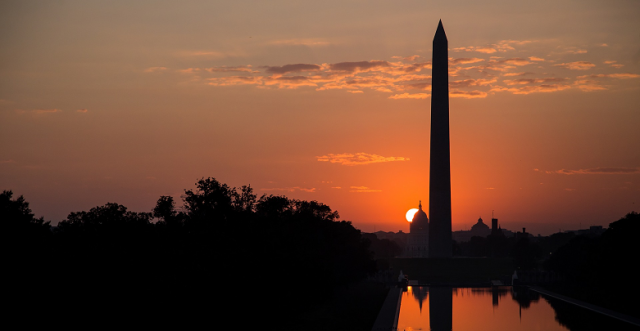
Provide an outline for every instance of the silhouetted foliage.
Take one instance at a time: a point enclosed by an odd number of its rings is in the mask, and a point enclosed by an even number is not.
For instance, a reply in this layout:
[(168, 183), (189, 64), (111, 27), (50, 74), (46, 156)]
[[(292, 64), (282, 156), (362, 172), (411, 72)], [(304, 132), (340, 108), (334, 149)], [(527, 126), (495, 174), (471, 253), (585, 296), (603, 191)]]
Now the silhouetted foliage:
[(34, 235), (35, 234), (47, 234), (50, 230), (50, 222), (45, 222), (43, 218), (36, 218), (29, 207), (29, 203), (25, 201), (23, 196), (18, 197), (17, 199), (13, 200), (13, 192), (5, 190), (0, 195), (0, 218), (2, 221), (2, 225), (4, 232), (13, 236), (24, 234)]
[[(282, 196), (264, 195), (258, 199), (250, 186), (231, 187), (210, 177), (198, 180), (194, 189), (184, 191), (182, 211), (178, 211), (172, 196), (161, 196), (151, 212), (133, 212), (115, 202), (92, 208), (88, 211), (72, 212), (51, 232), (48, 223), (34, 217), (23, 197), (12, 200), (12, 191), (4, 191), (0, 197), (0, 214), (9, 236), (21, 232), (40, 244), (28, 254), (14, 254), (16, 261), (27, 261), (22, 267), (18, 280), (32, 274), (47, 274), (53, 286), (37, 287), (38, 296), (51, 306), (64, 306), (66, 310), (91, 319), (123, 321), (126, 317), (155, 318), (159, 320), (206, 321), (213, 310), (223, 314), (232, 313), (232, 308), (248, 304), (245, 299), (259, 297), (265, 300), (259, 311), (252, 314), (264, 318), (280, 318), (285, 310), (290, 318), (332, 299), (332, 293), (364, 278), (376, 270), (370, 243), (350, 222), (340, 221), (338, 213), (322, 203), (292, 199)], [(38, 233), (47, 233), (51, 241), (36, 239)], [(31, 255), (36, 251), (42, 256), (35, 265)], [(306, 299), (299, 299), (303, 288)]]
[(640, 248), (636, 242), (640, 227), (640, 215), (635, 212), (631, 212), (621, 219), (610, 224), (608, 228), (601, 237), (594, 237), (578, 236), (574, 237), (565, 245), (559, 248), (544, 264), (547, 269), (562, 273), (566, 278), (565, 282), (556, 286), (555, 290), (591, 303), (634, 316), (640, 317), (640, 306), (636, 300), (628, 300), (628, 298), (636, 298), (640, 293), (638, 288), (630, 285), (635, 283), (637, 273), (634, 258), (640, 254)]
[(369, 241), (370, 245), (370, 250), (374, 253), (374, 258), (379, 259), (389, 259), (398, 256), (402, 253), (402, 248), (395, 242), (391, 240), (387, 239), (379, 239), (376, 235), (372, 233), (363, 234), (363, 238)]

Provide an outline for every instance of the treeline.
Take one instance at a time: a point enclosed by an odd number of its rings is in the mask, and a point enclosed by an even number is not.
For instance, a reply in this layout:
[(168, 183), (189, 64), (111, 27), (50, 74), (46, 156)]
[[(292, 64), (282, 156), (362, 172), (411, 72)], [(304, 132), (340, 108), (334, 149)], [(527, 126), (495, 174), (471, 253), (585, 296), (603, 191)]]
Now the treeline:
[(232, 313), (262, 322), (276, 318), (282, 325), (328, 300), (337, 289), (349, 287), (376, 270), (369, 241), (347, 221), (340, 221), (338, 213), (322, 203), (292, 199), (282, 196), (264, 195), (258, 199), (250, 186), (230, 187), (212, 178), (198, 180), (195, 190), (185, 190), (181, 208), (177, 208), (172, 196), (161, 196), (151, 212), (133, 212), (118, 203), (110, 203), (80, 212), (72, 212), (54, 228), (41, 218), (35, 218), (23, 196), (13, 200), (12, 191), (4, 191), (0, 196), (0, 216), (2, 220), (2, 239), (6, 246), (5, 270), (12, 270), (10, 284), (16, 292), (14, 308), (18, 310), (72, 312), (74, 317), (86, 317), (92, 320), (181, 321), (180, 323), (208, 322), (210, 326), (222, 326), (220, 318)]
[(453, 256), (478, 257), (507, 258), (512, 258), (515, 267), (519, 270), (529, 270), (536, 269), (539, 264), (539, 260), (544, 257), (544, 250), (538, 243), (534, 242), (530, 234), (523, 232), (518, 232), (514, 237), (507, 237), (501, 233), (496, 234), (492, 234), (486, 237), (474, 236), (467, 242), (453, 242)]
[(638, 287), (638, 265), (637, 260), (640, 255), (640, 247), (638, 243), (640, 232), (640, 214), (633, 211), (621, 219), (610, 224), (608, 229), (600, 236), (593, 237), (581, 236), (573, 236), (568, 243), (558, 248), (543, 264), (545, 269), (559, 272), (565, 276), (565, 281), (550, 287), (557, 292), (635, 317), (640, 318), (640, 305), (638, 299), (640, 295), (640, 287)]

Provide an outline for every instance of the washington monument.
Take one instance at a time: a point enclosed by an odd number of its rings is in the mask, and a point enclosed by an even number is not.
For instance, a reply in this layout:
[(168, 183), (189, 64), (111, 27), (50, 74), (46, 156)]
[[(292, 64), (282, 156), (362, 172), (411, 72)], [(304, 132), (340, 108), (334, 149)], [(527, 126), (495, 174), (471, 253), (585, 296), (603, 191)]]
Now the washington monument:
[(429, 227), (429, 257), (442, 258), (452, 257), (451, 192), (450, 156), (449, 109), (448, 68), (448, 44), (446, 35), (441, 21), (440, 20), (433, 42), (432, 75), (431, 108), (430, 166), (429, 209), (430, 222)]

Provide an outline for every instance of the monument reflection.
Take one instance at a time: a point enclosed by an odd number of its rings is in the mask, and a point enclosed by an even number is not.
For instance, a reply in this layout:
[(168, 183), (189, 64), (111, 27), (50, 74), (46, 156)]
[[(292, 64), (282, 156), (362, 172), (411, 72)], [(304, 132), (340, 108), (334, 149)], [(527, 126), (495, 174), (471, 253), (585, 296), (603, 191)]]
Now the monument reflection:
[(509, 286), (484, 288), (420, 287), (410, 287), (403, 293), (398, 322), (398, 330), (412, 331), (417, 330), (448, 331), (487, 330), (583, 330), (605, 326), (618, 330), (629, 329), (630, 325), (553, 299), (544, 297), (536, 292), (523, 288), (516, 290)]

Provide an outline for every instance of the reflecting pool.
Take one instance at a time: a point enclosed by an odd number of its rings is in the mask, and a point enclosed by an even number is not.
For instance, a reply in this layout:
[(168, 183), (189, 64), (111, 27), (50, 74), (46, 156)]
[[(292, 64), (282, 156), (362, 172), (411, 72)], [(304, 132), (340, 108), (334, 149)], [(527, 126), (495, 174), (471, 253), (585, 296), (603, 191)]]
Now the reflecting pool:
[(402, 296), (397, 330), (413, 331), (418, 330), (446, 331), (485, 330), (595, 330), (606, 326), (608, 330), (636, 330), (636, 327), (625, 323), (552, 298), (548, 298), (526, 288), (518, 288), (514, 290), (511, 286), (484, 288), (466, 288), (409, 286)]

